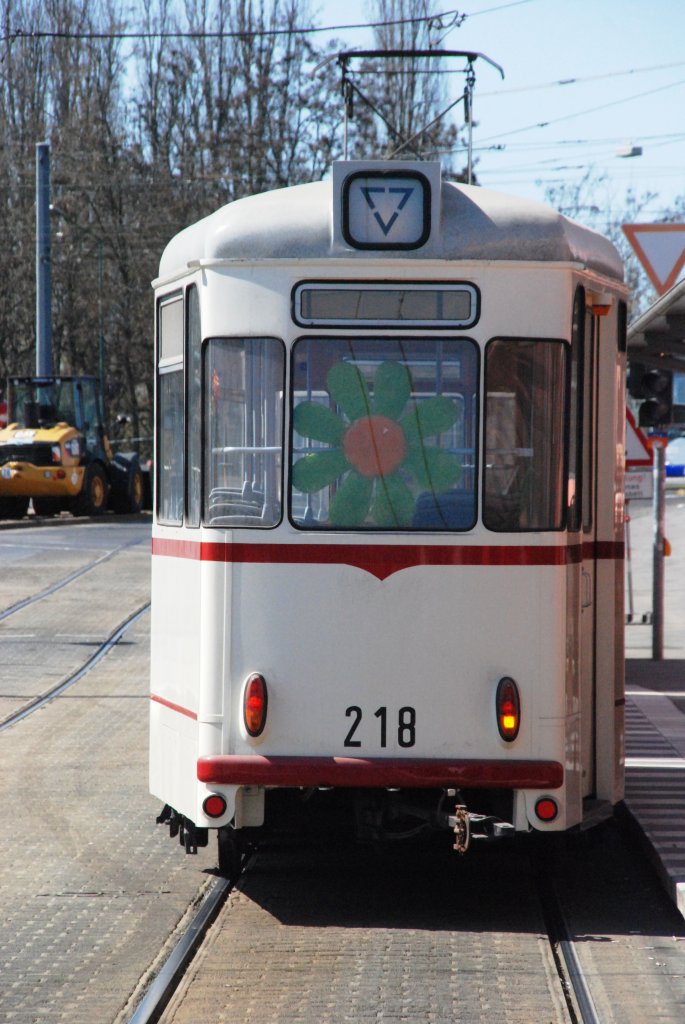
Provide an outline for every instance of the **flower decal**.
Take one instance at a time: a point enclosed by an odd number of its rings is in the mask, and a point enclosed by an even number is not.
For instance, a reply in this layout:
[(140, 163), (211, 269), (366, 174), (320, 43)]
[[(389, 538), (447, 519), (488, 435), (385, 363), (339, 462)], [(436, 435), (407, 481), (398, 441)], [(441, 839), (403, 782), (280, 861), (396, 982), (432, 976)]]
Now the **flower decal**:
[(378, 528), (410, 527), (414, 513), (416, 488), (438, 494), (454, 486), (461, 477), (461, 465), (457, 456), (425, 441), (450, 429), (458, 418), (458, 407), (454, 400), (443, 395), (412, 402), (412, 384), (409, 369), (400, 363), (388, 361), (378, 365), (371, 394), (359, 368), (349, 362), (338, 362), (331, 367), (326, 380), (329, 395), (340, 410), (340, 415), (324, 405), (309, 401), (302, 402), (294, 409), (294, 428), (302, 437), (330, 446), (301, 457), (293, 466), (292, 481), (294, 488), (304, 493), (314, 493), (336, 482), (335, 493), (330, 502), (329, 517), (331, 525), (342, 528), (362, 526), (368, 515)]

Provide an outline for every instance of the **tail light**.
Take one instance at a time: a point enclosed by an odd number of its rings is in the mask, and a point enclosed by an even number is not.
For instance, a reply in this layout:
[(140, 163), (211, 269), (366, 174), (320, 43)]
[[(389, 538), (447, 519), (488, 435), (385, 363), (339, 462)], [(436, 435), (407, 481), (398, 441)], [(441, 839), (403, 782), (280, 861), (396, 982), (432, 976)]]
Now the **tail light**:
[(544, 822), (551, 822), (555, 820), (558, 814), (558, 806), (555, 800), (550, 797), (540, 797), (535, 804), (535, 812), (539, 819)]
[(498, 729), (501, 736), (505, 741), (510, 742), (516, 739), (519, 731), (521, 714), (520, 707), (520, 699), (517, 685), (511, 677), (504, 677), (499, 681), (496, 693), (496, 708)]
[(205, 814), (211, 818), (219, 818), (224, 814), (227, 808), (227, 803), (223, 796), (219, 794), (213, 793), (206, 797), (203, 803), (203, 809)]
[(244, 722), (248, 734), (253, 737), (260, 736), (265, 727), (268, 703), (267, 687), (264, 679), (260, 674), (254, 673), (247, 679), (244, 690), (243, 707)]

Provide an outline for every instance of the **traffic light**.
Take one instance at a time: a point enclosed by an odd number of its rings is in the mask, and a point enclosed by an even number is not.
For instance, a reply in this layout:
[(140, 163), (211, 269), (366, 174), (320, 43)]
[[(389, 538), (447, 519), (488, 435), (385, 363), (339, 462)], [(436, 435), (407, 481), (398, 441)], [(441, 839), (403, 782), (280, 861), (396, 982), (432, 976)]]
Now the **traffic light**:
[(631, 362), (628, 377), (628, 389), (630, 396), (641, 401), (638, 412), (638, 426), (652, 428), (670, 423), (672, 419), (672, 375), (670, 371), (646, 367), (642, 364)]

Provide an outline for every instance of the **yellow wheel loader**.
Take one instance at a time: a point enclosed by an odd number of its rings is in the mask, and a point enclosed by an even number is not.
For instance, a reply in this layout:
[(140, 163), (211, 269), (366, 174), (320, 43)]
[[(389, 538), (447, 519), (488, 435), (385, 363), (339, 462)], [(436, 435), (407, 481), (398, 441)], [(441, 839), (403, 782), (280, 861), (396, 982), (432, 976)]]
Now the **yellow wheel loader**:
[(31, 499), (36, 515), (52, 515), (66, 509), (76, 515), (97, 516), (111, 508), (116, 512), (139, 512), (143, 504), (144, 490), (143, 476), (137, 454), (121, 452), (114, 456), (104, 428), (98, 379), (90, 376), (52, 376), (48, 377), (10, 377), (7, 389), (7, 426), (0, 430), (0, 518), (22, 518), (26, 513)]

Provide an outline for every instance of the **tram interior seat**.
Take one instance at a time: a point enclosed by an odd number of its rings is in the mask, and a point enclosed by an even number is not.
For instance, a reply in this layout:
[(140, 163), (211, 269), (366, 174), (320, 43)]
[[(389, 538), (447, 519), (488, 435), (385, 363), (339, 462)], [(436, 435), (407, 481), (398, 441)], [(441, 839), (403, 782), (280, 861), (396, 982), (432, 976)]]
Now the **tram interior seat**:
[(262, 496), (256, 493), (253, 498), (245, 498), (241, 489), (229, 488), (221, 488), (217, 487), (211, 491), (208, 504), (208, 521), (210, 525), (221, 526), (256, 525), (255, 520), (261, 520), (264, 504)]
[(438, 494), (427, 492), (418, 495), (411, 527), (418, 529), (443, 529), (466, 530), (474, 527), (476, 520), (476, 501), (475, 490), (456, 489)]

